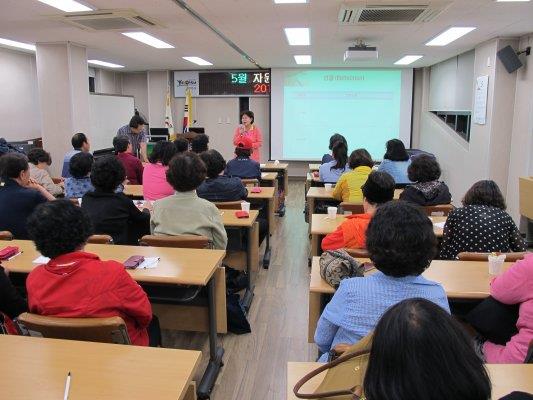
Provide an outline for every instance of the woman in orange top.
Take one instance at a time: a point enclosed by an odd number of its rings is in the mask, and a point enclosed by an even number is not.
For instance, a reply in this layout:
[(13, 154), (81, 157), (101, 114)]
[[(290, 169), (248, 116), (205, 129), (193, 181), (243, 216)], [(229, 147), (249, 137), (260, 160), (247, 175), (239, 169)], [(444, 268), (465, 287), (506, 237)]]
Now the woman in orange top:
[(342, 224), (333, 232), (327, 235), (322, 241), (321, 246), (323, 250), (336, 250), (340, 248), (366, 248), (366, 231), (369, 223), (377, 208), (382, 204), (392, 200), (394, 195), (395, 181), (388, 173), (383, 172), (373, 171), (368, 176), (366, 183), (362, 186), (364, 214), (359, 214), (348, 216)]
[(250, 138), (253, 144), (253, 150), (250, 158), (260, 163), (260, 149), (262, 145), (262, 135), (260, 129), (254, 125), (254, 113), (248, 110), (244, 111), (240, 114), (242, 124), (237, 127), (234, 134), (233, 141), (234, 146), (237, 147), (239, 142), (241, 141), (242, 137), (246, 137)]

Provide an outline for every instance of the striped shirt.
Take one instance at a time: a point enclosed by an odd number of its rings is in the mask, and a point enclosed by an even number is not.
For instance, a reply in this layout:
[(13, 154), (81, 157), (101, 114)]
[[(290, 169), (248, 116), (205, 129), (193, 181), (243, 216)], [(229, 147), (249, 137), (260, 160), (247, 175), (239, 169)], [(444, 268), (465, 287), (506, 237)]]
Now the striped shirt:
[(133, 133), (129, 125), (122, 126), (117, 132), (117, 136), (127, 136), (132, 146), (132, 151), (134, 155), (139, 156), (140, 154), (140, 143), (147, 143), (147, 137), (146, 133), (144, 129), (138, 134)]

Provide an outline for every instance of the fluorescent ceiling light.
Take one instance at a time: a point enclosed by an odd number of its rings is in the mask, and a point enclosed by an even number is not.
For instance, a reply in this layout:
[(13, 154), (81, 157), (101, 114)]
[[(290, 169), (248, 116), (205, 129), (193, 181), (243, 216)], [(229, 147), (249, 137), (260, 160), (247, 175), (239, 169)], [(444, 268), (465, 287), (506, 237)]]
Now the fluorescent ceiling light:
[(312, 59), (311, 55), (295, 55), (294, 58), (297, 64), (310, 64), (312, 63)]
[(208, 66), (213, 65), (212, 63), (203, 59), (199, 57), (189, 56), (185, 57), (181, 57), (184, 59), (190, 62), (194, 63), (198, 65), (204, 66)]
[(310, 45), (310, 32), (309, 28), (284, 28), (284, 29), (289, 45), (295, 46), (296, 45)]
[(0, 39), (0, 45), (3, 45), (11, 47), (19, 48), (27, 50), (36, 51), (36, 46), (32, 44), (24, 43), (7, 39), (1, 38)]
[(396, 65), (408, 65), (414, 62), (423, 57), (422, 55), (409, 55), (402, 57), (402, 58), (394, 63)]
[(282, 4), (299, 3), (306, 3), (309, 1), (305, 0), (274, 0), (274, 3), (278, 4)]
[(531, 0), (495, 0), (498, 2), (528, 2)]
[(427, 46), (444, 46), (454, 41), (472, 31), (476, 29), (475, 27), (451, 27), (437, 36), (433, 39), (426, 43)]
[(98, 60), (88, 60), (88, 63), (101, 66), (112, 68), (124, 68), (124, 66), (122, 65), (116, 64)]
[(146, 33), (144, 32), (123, 32), (122, 34), (140, 42), (159, 49), (168, 48), (175, 48), (171, 45)]
[(43, 3), (61, 10), (65, 12), (76, 12), (91, 11), (94, 9), (85, 5), (73, 0), (37, 0)]

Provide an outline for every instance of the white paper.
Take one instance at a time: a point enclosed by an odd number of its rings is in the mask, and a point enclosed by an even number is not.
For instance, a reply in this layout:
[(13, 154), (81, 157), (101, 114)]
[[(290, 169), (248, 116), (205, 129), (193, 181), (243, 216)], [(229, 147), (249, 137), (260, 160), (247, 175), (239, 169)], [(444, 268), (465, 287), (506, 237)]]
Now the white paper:
[(159, 257), (146, 257), (144, 260), (136, 269), (149, 269), (156, 268), (158, 263), (160, 259)]
[(261, 178), (266, 178), (264, 177), (268, 174), (264, 172), (262, 173), (261, 174)]
[(445, 222), (440, 222), (432, 224), (434, 225), (434, 227), (443, 229), (445, 225)]
[(49, 262), (50, 260), (50, 258), (44, 256), (40, 256), (33, 260), (34, 265), (35, 264), (45, 264)]
[(476, 124), (484, 125), (486, 122), (487, 97), (488, 91), (488, 80), (489, 78), (488, 75), (477, 77), (476, 82), (475, 94), (474, 103), (474, 114), (473, 119)]

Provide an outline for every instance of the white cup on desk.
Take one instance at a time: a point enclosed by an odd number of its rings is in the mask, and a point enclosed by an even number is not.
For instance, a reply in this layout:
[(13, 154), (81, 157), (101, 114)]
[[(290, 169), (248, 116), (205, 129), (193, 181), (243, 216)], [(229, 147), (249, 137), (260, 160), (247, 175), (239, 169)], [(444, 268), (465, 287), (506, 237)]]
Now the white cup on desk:
[(328, 219), (332, 219), (332, 220), (336, 219), (337, 211), (337, 207), (327, 207), (328, 217)]
[(248, 202), (243, 201), (242, 203), (241, 201), (241, 210), (244, 211), (249, 212), (250, 210), (250, 203)]
[(324, 186), (326, 190), (327, 191), (331, 191), (333, 187), (333, 184), (331, 183), (325, 183)]
[(489, 275), (494, 276), (500, 275), (503, 271), (503, 265), (505, 261), (506, 256), (507, 255), (504, 254), (500, 255), (489, 255), (488, 257), (488, 261)]

